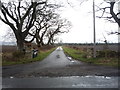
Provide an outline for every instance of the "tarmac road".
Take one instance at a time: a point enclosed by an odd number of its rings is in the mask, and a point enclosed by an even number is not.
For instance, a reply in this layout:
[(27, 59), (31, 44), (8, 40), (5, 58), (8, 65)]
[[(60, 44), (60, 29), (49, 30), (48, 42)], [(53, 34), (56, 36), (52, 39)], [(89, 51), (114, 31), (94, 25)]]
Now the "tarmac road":
[(62, 49), (62, 47), (59, 47), (54, 51), (46, 58), (42, 61), (39, 61), (28, 64), (20, 65), (6, 66), (2, 67), (2, 84), (3, 88), (27, 88), (25, 87), (30, 88), (66, 88), (97, 88), (117, 88), (118, 86), (118, 69), (116, 68), (104, 66), (100, 66), (96, 65), (88, 64), (75, 60), (74, 61), (71, 57), (67, 57), (64, 53)]
[(41, 71), (42, 69), (42, 71), (46, 69), (50, 69), (48, 70), (54, 69), (63, 68), (68, 66), (72, 64), (73, 65), (77, 65), (81, 63), (82, 62), (77, 61), (71, 62), (66, 56), (63, 51), (61, 47), (59, 47), (46, 58), (42, 61), (39, 61), (28, 64), (20, 65), (6, 66), (5, 66), (2, 68), (3, 72), (2, 71), (3, 77), (8, 77), (17, 75), (28, 74), (36, 71), (37, 72)]
[(96, 65), (88, 64), (75, 60), (74, 61), (71, 57), (67, 57), (64, 53), (62, 49), (62, 47), (59, 47), (54, 51), (46, 58), (42, 61), (32, 62), (34, 63), (20, 65), (6, 66), (2, 67), (2, 77), (30, 77), (47, 76), (80, 76), (91, 75), (108, 76), (118, 76), (118, 68), (116, 68), (105, 66), (100, 66)]

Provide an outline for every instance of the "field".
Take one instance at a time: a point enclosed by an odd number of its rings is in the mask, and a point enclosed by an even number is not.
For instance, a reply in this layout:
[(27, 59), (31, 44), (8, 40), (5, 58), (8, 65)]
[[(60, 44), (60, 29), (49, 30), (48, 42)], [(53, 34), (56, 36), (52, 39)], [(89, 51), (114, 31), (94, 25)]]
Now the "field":
[(55, 48), (54, 46), (47, 46), (40, 48), (38, 48), (38, 56), (36, 58), (32, 58), (32, 50), (27, 50), (26, 54), (24, 55), (17, 51), (17, 47), (15, 46), (2, 46), (2, 53), (1, 51), (2, 59), (2, 65), (6, 65), (21, 64), (28, 63), (36, 61), (42, 60), (50, 54)]
[[(104, 45), (98, 45), (96, 50), (97, 50), (96, 58), (93, 58), (93, 46), (91, 45), (68, 45), (63, 47), (64, 51), (66, 54), (67, 55), (73, 58), (74, 59), (82, 61), (87, 63), (101, 65), (109, 66), (113, 66), (118, 67), (118, 57), (119, 55), (117, 47), (116, 49), (117, 45), (116, 48), (114, 45), (113, 47), (115, 47), (113, 50), (112, 48), (110, 49), (106, 48), (108, 49), (104, 48)], [(110, 47), (108, 48), (112, 47), (113, 46), (108, 46)]]
[[(108, 49), (112, 51), (114, 51), (118, 52), (120, 46), (116, 43), (115, 44), (111, 44), (105, 45), (104, 43), (102, 44), (96, 44), (96, 49), (97, 51), (101, 51), (107, 48)], [(69, 44), (65, 46), (67, 46), (74, 47), (72, 48), (85, 49), (93, 49), (94, 48), (93, 44)]]

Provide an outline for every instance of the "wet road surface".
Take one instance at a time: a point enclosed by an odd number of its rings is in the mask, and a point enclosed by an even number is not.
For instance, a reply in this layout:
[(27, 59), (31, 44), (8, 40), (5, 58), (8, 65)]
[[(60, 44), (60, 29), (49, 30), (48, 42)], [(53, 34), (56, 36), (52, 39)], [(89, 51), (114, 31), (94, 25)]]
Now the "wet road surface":
[(102, 66), (88, 64), (78, 61), (74, 60), (70, 57), (67, 57), (64, 53), (62, 49), (62, 47), (59, 47), (46, 58), (43, 61), (39, 61), (28, 64), (21, 65), (5, 66), (2, 69), (2, 75), (3, 79), (2, 84), (3, 88), (28, 88), (48, 88), (52, 87), (53, 88), (67, 87), (68, 88), (75, 88), (79, 87), (86, 88), (92, 87), (92, 88), (96, 87), (99, 88), (103, 87), (110, 88), (118, 87), (118, 70), (117, 68)]
[(59, 47), (46, 58), (42, 61), (38, 62), (40, 61), (32, 63), (23, 65), (18, 65), (8, 66), (4, 66), (2, 70), (3, 70), (3, 77), (7, 77), (11, 76), (20, 75), (26, 74), (27, 75), (30, 73), (35, 72), (39, 72), (39, 71), (48, 69), (51, 70), (49, 69), (54, 69), (63, 68), (72, 64), (72, 65), (76, 65), (82, 63), (78, 61), (75, 61), (73, 62), (68, 59), (64, 53), (61, 47)]
[(20, 79), (20, 78), (5, 78), (2, 80), (4, 80), (3, 84), (3, 88), (118, 88), (118, 77), (112, 77), (96, 76), (71, 76), (69, 77), (45, 77), (29, 78), (24, 78)]

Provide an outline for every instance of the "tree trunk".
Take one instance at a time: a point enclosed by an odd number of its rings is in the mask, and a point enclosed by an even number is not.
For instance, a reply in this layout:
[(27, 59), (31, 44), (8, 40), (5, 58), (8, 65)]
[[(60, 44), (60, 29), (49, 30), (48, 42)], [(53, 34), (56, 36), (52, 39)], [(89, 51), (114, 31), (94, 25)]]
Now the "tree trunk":
[(38, 38), (36, 36), (36, 42), (38, 47), (40, 47), (40, 43)]
[(47, 43), (47, 45), (49, 45), (53, 37), (53, 35), (51, 35)]
[(22, 52), (24, 48), (24, 42), (25, 36), (23, 36), (22, 32), (18, 32), (20, 33), (16, 32), (15, 34), (17, 41), (17, 46), (18, 50)]
[(24, 41), (20, 39), (18, 40), (17, 41), (17, 46), (18, 50), (22, 52), (24, 48)]

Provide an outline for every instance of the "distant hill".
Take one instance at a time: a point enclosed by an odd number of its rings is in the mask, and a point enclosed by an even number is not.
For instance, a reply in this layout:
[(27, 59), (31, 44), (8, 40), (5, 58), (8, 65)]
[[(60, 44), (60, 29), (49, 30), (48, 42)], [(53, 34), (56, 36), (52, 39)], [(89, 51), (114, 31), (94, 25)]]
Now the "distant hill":
[(4, 42), (0, 41), (0, 45), (16, 45), (16, 42)]

